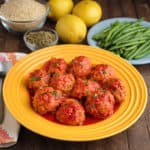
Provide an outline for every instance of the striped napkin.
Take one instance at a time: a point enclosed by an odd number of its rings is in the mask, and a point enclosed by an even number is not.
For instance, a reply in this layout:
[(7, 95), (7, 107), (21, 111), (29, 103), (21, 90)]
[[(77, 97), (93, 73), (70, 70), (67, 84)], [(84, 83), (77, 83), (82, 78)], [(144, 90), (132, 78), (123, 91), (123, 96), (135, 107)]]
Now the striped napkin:
[[(19, 134), (20, 126), (18, 122), (13, 117), (9, 112), (5, 106), (4, 107), (4, 118), (1, 124), (0, 125), (0, 148), (9, 147), (17, 143), (18, 138)], [(0, 53), (0, 64), (3, 61), (9, 61), (13, 64), (15, 64), (17, 60), (18, 60), (26, 55), (25, 53)]]

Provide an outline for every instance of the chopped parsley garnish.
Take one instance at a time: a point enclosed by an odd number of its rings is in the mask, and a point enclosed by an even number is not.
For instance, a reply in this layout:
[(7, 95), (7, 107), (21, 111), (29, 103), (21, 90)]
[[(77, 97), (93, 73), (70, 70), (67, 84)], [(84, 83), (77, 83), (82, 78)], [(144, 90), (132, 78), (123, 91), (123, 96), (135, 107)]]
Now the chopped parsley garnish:
[(54, 77), (59, 77), (61, 75), (58, 73), (53, 74)]
[(49, 92), (43, 92), (45, 93), (41, 93), (40, 95), (44, 95), (48, 93)]
[(95, 81), (92, 77), (90, 80), (91, 82), (95, 82)]
[(66, 103), (65, 102), (63, 106), (66, 107), (69, 105)]
[(42, 78), (38, 77), (32, 76), (31, 79), (31, 81), (37, 81), (41, 79)]
[(54, 66), (58, 66), (59, 65), (59, 61), (58, 63), (57, 61), (53, 63)]
[(85, 92), (86, 92), (86, 95), (89, 95), (89, 90), (87, 88)]
[(102, 70), (102, 72), (104, 75), (108, 73), (104, 70)]
[(105, 93), (107, 91), (104, 89), (100, 89), (101, 92)]
[(96, 107), (94, 103), (93, 105), (92, 103), (91, 108), (95, 109)]
[(57, 91), (53, 91), (53, 93), (51, 93), (57, 97), (59, 97), (59, 92)]
[(31, 81), (36, 81), (37, 78), (34, 76), (32, 76)]
[(79, 66), (84, 67), (84, 64), (82, 63), (79, 64), (81, 65)]
[(89, 81), (85, 80), (82, 82), (84, 86), (85, 85), (88, 83), (88, 82)]
[(98, 94), (96, 93), (94, 93), (93, 97), (95, 100), (98, 96)]

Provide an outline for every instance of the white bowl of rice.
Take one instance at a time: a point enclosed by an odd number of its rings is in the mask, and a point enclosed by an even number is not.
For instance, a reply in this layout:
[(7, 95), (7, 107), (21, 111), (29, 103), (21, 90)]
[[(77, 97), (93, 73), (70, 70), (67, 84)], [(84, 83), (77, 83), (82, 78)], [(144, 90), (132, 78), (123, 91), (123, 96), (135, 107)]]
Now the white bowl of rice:
[(41, 29), (44, 25), (47, 18), (48, 14), (50, 10), (49, 5), (45, 2), (43, 2), (35, 0), (8, 0), (3, 4), (1, 5), (0, 10), (0, 17), (2, 25), (9, 31), (16, 33), (23, 33), (29, 30), (37, 29)]

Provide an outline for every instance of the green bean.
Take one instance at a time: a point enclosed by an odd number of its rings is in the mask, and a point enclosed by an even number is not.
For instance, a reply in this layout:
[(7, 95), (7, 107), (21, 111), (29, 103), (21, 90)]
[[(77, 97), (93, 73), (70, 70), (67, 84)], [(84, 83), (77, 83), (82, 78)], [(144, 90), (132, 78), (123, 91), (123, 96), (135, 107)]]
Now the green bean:
[(119, 52), (120, 50), (120, 54), (121, 56), (124, 52), (124, 50), (120, 49)]
[[(135, 56), (141, 55), (148, 51), (150, 51), (150, 40), (145, 47), (145, 48), (141, 50), (138, 54), (138, 55)], [(148, 45), (148, 43), (149, 43), (149, 44)]]
[(138, 54), (142, 49), (146, 48), (149, 44), (149, 42), (146, 42), (138, 48), (135, 53), (134, 53), (128, 57), (128, 59), (132, 59), (133, 58), (137, 55), (138, 55)]
[(102, 42), (103, 41), (98, 41), (97, 45), (100, 46)]
[(138, 45), (134, 45), (134, 46), (127, 48), (126, 47), (126, 51), (125, 49), (123, 55), (126, 56), (131, 52), (137, 49)]
[(111, 29), (108, 28), (104, 29), (104, 30), (99, 32), (92, 37), (92, 39), (97, 40), (98, 40), (104, 37), (105, 36), (107, 36), (105, 34)]
[(96, 42), (99, 47), (106, 49), (126, 59), (136, 59), (141, 57), (148, 53), (150, 50), (150, 27), (144, 27), (141, 23), (141, 21), (144, 19), (138, 19), (137, 21), (133, 22), (119, 22), (117, 21), (111, 24), (110, 27), (107, 28), (96, 34), (92, 37)]
[(134, 39), (121, 41), (117, 43), (118, 45), (127, 43), (139, 41), (143, 40), (147, 40), (150, 39), (150, 37), (146, 36), (142, 37), (144, 36), (140, 36), (135, 38)]
[[(121, 36), (117, 39), (113, 41), (113, 45), (114, 44), (121, 41), (121, 40), (125, 40), (123, 39), (127, 38), (132, 35), (131, 39), (135, 34), (136, 33), (137, 33), (136, 29), (135, 31), (130, 32)], [(140, 29), (139, 33), (140, 32), (144, 30), (145, 29)]]
[(133, 45), (136, 47), (131, 48), (133, 49), (129, 51), (125, 51), (123, 55), (125, 59), (126, 58), (127, 58), (137, 50), (138, 45)]
[(145, 43), (146, 40), (142, 40), (140, 41), (136, 41), (123, 44), (112, 47), (111, 46), (111, 50), (113, 50), (124, 47), (129, 46), (133, 46), (133, 45)]
[(136, 47), (134, 50), (133, 48), (133, 50), (128, 52), (124, 57), (127, 59), (129, 59), (129, 57), (135, 53), (137, 49)]
[(149, 35), (150, 33), (150, 28), (147, 28), (144, 33), (145, 35)]
[(109, 41), (104, 43), (104, 48), (109, 48), (107, 47), (111, 46), (112, 43)]
[(117, 38), (120, 33), (127, 27), (132, 23), (124, 22), (123, 22), (121, 26), (118, 30), (115, 30), (117, 31), (113, 33), (111, 37), (111, 39), (116, 38)]
[(150, 54), (150, 50), (148, 51), (147, 51), (144, 53), (133, 58), (135, 59), (139, 59), (144, 57), (149, 54)]
[(124, 34), (132, 31), (136, 31), (142, 29), (146, 29), (141, 25), (138, 26), (127, 28), (122, 32)]
[(120, 57), (120, 51), (118, 50), (114, 51), (110, 51), (113, 52), (115, 54), (119, 55)]
[(105, 41), (108, 42), (112, 35), (117, 29), (118, 31), (118, 27), (119, 28), (121, 23), (119, 24), (118, 24), (111, 29), (108, 34)]
[(124, 48), (124, 51), (130, 51), (138, 47), (136, 46), (138, 45), (134, 45), (129, 47)]
[[(130, 22), (129, 26), (127, 26), (127, 28), (124, 29), (120, 34), (128, 32), (129, 30), (133, 30), (133, 28), (137, 27), (138, 25), (141, 26), (140, 23), (142, 21), (139, 19), (139, 20), (137, 20), (136, 22)], [(125, 22), (126, 25), (128, 22)], [(128, 28), (129, 27), (129, 28)]]

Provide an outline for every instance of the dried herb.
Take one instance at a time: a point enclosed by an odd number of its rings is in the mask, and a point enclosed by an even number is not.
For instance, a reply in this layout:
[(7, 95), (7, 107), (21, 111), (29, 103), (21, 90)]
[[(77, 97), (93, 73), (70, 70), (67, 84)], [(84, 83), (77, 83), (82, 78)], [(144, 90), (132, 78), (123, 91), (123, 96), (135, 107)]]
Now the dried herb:
[(102, 74), (104, 75), (108, 73), (104, 70), (102, 70)]
[(87, 85), (88, 81), (89, 80), (85, 80), (81, 83), (84, 85)]
[(35, 45), (40, 48), (48, 46), (53, 42), (55, 41), (55, 36), (52, 32), (48, 31), (33, 31), (35, 32), (30, 32), (27, 34), (27, 38), (26, 38), (28, 42)]
[(58, 91), (53, 91), (53, 93), (52, 94), (57, 97), (61, 96), (60, 95)]
[(31, 81), (37, 81), (42, 79), (39, 77), (32, 76)]
[(59, 67), (59, 61), (58, 63), (57, 61), (53, 63), (53, 66), (57, 67), (58, 65)]
[(98, 94), (96, 93), (94, 93), (93, 97), (95, 100), (98, 96)]

